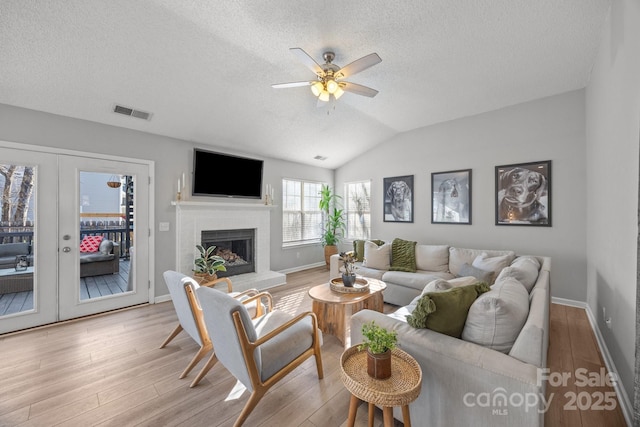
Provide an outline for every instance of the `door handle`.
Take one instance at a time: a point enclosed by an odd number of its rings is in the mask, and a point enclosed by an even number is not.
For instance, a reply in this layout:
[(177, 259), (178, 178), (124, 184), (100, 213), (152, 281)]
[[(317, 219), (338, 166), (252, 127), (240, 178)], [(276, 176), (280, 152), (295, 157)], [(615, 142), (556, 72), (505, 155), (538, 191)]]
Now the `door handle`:
[(61, 250), (66, 253), (67, 253), (71, 251), (71, 248), (69, 247), (65, 247)]

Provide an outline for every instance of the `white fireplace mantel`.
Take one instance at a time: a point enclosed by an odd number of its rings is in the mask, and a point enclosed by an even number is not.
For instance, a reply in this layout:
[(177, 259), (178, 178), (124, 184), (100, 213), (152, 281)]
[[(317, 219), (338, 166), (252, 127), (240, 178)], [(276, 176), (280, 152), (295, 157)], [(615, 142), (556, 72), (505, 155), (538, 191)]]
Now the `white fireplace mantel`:
[(255, 229), (255, 272), (230, 277), (235, 291), (241, 291), (253, 288), (264, 289), (286, 283), (286, 275), (270, 271), (270, 209), (274, 206), (255, 203), (233, 203), (186, 201), (175, 201), (171, 204), (176, 207), (176, 270), (190, 276), (196, 256), (196, 245), (201, 243), (201, 231), (209, 230)]

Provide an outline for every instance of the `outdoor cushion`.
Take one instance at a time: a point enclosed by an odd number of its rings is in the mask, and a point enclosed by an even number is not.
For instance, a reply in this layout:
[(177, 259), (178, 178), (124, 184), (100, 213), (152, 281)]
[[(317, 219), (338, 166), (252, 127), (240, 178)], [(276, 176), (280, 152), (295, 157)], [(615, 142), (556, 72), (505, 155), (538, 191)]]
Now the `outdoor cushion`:
[(91, 253), (98, 252), (101, 243), (104, 238), (103, 236), (96, 236), (88, 235), (83, 237), (83, 239), (80, 245), (80, 253)]

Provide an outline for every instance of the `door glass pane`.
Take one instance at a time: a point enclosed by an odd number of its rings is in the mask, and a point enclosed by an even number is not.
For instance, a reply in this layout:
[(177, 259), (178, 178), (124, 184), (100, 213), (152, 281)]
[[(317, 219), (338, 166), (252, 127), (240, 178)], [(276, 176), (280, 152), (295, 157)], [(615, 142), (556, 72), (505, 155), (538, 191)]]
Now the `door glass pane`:
[(80, 299), (83, 300), (115, 296), (134, 290), (130, 273), (131, 257), (133, 253), (133, 181), (132, 176), (80, 171), (80, 209)]
[(33, 310), (34, 304), (34, 277), (35, 261), (33, 252), (35, 207), (35, 167), (29, 166), (6, 164), (0, 164), (0, 188), (2, 192), (0, 203), (1, 208), (0, 221), (0, 316)]

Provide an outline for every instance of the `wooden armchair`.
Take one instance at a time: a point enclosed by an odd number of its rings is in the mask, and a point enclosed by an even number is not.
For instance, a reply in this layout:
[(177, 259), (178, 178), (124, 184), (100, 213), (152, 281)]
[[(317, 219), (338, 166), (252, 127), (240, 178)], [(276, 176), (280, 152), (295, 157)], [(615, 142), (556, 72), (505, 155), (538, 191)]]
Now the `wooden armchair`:
[[(201, 347), (179, 377), (181, 379), (187, 376), (192, 369), (213, 349), (212, 343), (203, 319), (202, 310), (196, 300), (189, 299), (187, 295), (189, 289), (193, 293), (200, 285), (192, 278), (176, 271), (165, 271), (163, 276), (169, 290), (179, 322), (175, 328), (159, 347), (163, 348), (170, 342), (183, 330)], [(259, 293), (255, 288), (240, 293), (232, 291), (232, 281), (227, 278), (221, 278), (206, 283), (201, 286), (211, 287), (219, 283), (226, 282), (230, 297), (242, 299)], [(254, 303), (251, 308), (255, 315), (263, 314), (263, 306), (257, 307)]]
[(265, 292), (252, 296), (241, 302), (215, 289), (200, 287), (195, 292), (203, 313), (204, 320), (209, 330), (211, 339), (216, 350), (198, 376), (204, 375), (218, 360), (250, 391), (251, 395), (234, 425), (241, 426), (266, 392), (274, 385), (310, 357), (315, 356), (318, 379), (323, 379), (323, 371), (321, 354), (322, 334), (318, 328), (316, 316), (311, 312), (305, 312), (295, 317), (281, 310), (271, 310), (262, 316), (251, 319), (246, 305), (266, 297), (269, 302), (268, 306), (272, 308), (271, 295)]

